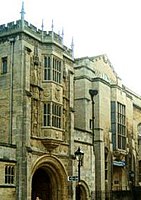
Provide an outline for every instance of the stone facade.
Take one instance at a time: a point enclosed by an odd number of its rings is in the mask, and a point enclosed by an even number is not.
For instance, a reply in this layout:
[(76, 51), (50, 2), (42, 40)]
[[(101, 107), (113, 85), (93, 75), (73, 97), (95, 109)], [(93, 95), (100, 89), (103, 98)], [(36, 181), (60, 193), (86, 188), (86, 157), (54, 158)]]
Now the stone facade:
[[(114, 191), (124, 191), (128, 192), (131, 188), (131, 184), (135, 186), (139, 186), (139, 167), (138, 167), (140, 159), (140, 146), (138, 141), (140, 141), (139, 134), (141, 119), (141, 98), (123, 85), (120, 79), (114, 70), (109, 60), (106, 55), (100, 55), (102, 56), (80, 58), (75, 60), (75, 135), (75, 139), (85, 150), (88, 156), (88, 152), (84, 146), (90, 147), (92, 143), (91, 134), (94, 130), (94, 142), (95, 152), (94, 151), (95, 160), (93, 166), (95, 173), (95, 189), (96, 199), (111, 199), (111, 195), (114, 195)], [(93, 131), (91, 123), (92, 121), (92, 106), (91, 97), (89, 93), (90, 89), (98, 90), (98, 94), (94, 96), (94, 129)], [(90, 164), (86, 157), (84, 161), (88, 167)], [(131, 177), (131, 171), (133, 174), (133, 180)], [(84, 178), (86, 181), (85, 175)]]
[[(130, 191), (132, 186), (138, 186), (141, 182), (141, 98), (125, 87), (113, 68), (109, 60), (106, 55), (76, 59), (73, 56), (73, 48), (69, 49), (63, 43), (63, 37), (55, 33), (52, 25), (52, 31), (46, 31), (38, 29), (24, 20), (24, 11), (22, 7), (20, 20), (0, 26), (0, 173), (0, 199), (15, 200), (35, 200), (39, 199), (46, 200), (75, 200), (80, 195), (82, 200), (107, 199), (111, 199), (111, 195), (118, 191)], [(84, 157), (80, 167), (80, 181), (68, 181), (73, 177), (77, 178), (79, 169), (74, 154), (79, 146), (84, 153)], [(98, 91), (92, 100), (89, 91), (90, 89)]]
[(74, 66), (73, 50), (66, 47), (63, 43), (63, 36), (56, 34), (53, 30), (48, 32), (38, 29), (24, 20), (23, 15), (19, 21), (0, 26), (0, 95), (0, 108), (1, 112), (0, 117), (0, 170), (1, 174), (0, 181), (0, 199), (20, 200), (41, 198), (39, 199), (72, 199), (75, 195), (73, 191), (73, 184), (68, 181), (68, 176), (72, 175), (74, 148), (74, 141), (72, 132), (74, 128), (74, 90), (73, 80), (74, 72), (73, 64)]

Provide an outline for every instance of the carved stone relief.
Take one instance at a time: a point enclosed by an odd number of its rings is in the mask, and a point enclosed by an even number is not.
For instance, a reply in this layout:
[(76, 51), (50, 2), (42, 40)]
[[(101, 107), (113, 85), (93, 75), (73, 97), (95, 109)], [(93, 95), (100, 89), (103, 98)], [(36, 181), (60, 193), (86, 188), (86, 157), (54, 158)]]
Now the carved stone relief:
[(50, 101), (51, 99), (51, 88), (49, 86), (47, 89), (46, 87), (43, 91), (43, 99), (41, 100), (46, 101)]
[(59, 87), (55, 87), (54, 89), (54, 93), (55, 101), (56, 99), (59, 103), (61, 100), (61, 91)]
[(40, 107), (41, 95), (42, 91), (37, 87), (33, 86), (31, 86), (32, 99), (31, 100), (31, 113), (32, 129), (32, 135), (36, 136), (40, 136)]

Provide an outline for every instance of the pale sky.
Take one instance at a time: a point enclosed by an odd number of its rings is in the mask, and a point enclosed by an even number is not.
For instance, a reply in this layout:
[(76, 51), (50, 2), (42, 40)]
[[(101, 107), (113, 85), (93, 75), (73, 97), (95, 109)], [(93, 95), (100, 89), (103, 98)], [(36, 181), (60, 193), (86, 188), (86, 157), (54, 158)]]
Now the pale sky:
[[(44, 30), (51, 30), (52, 18), (54, 22), (54, 29), (56, 33), (62, 32), (62, 26), (64, 30), (64, 40), (66, 45), (70, 47), (73, 36), (74, 42), (74, 57), (95, 56), (103, 54), (107, 54), (108, 57), (117, 73), (122, 80), (122, 83), (141, 96), (141, 80), (140, 76), (141, 68), (141, 60), (140, 62), (141, 54), (141, 0), (48, 0), (24, 0), (25, 10), (25, 20), (41, 29), (42, 18), (44, 22)], [(0, 24), (2, 24), (18, 20), (20, 17), (20, 13), (22, 0), (5, 0), (1, 2), (0, 11)]]

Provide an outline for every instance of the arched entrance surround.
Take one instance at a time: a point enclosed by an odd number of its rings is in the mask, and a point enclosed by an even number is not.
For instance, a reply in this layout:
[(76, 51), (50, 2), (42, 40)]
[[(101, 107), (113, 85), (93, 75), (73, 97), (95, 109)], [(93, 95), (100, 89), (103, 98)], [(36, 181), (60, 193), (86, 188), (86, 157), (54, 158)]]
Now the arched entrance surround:
[[(90, 197), (90, 193), (89, 189), (87, 185), (84, 181), (80, 181), (82, 182), (79, 182), (79, 186), (77, 183), (76, 188), (76, 200), (78, 199), (81, 200), (90, 200), (91, 198)], [(81, 195), (78, 194), (79, 192), (80, 194)]]
[(31, 199), (34, 200), (38, 197), (43, 200), (65, 200), (68, 198), (67, 179), (67, 174), (63, 165), (60, 160), (53, 156), (43, 156), (39, 158), (34, 165), (32, 170), (31, 193)]

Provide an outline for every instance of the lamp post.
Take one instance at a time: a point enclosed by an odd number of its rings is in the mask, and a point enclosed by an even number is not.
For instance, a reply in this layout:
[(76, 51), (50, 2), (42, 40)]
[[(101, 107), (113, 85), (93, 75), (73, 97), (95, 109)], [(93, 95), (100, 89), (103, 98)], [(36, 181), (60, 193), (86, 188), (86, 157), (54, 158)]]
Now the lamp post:
[(80, 200), (80, 167), (82, 166), (83, 156), (84, 158), (84, 153), (80, 148), (79, 146), (77, 150), (75, 153), (75, 157), (78, 162), (78, 189), (76, 195), (76, 200)]
[(92, 105), (92, 138), (93, 152), (94, 150), (94, 134), (95, 136), (94, 129), (94, 118), (95, 120), (94, 113), (94, 103), (95, 105), (94, 99), (94, 95), (95, 97), (98, 93), (98, 90), (95, 90), (91, 89), (90, 88), (89, 93), (91, 97)]

